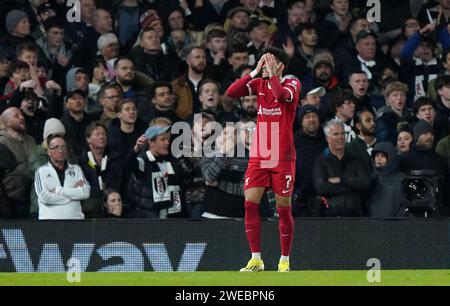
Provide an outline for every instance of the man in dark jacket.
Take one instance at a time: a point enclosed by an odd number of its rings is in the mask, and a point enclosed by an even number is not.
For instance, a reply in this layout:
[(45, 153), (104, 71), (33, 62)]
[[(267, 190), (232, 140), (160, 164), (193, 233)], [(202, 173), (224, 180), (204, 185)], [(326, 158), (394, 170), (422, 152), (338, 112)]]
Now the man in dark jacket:
[(296, 161), (296, 173), (294, 193), (293, 210), (294, 216), (307, 216), (311, 213), (308, 210), (308, 205), (316, 193), (313, 182), (313, 173), (314, 159), (326, 149), (327, 145), (323, 132), (320, 128), (319, 111), (314, 105), (305, 105), (300, 109), (299, 116), (299, 120), (302, 128), (296, 133), (294, 138), (297, 158)]
[(336, 216), (345, 217), (357, 217), (362, 216), (362, 203), (361, 199), (362, 193), (366, 191), (370, 184), (370, 177), (365, 167), (360, 159), (345, 152), (345, 133), (343, 124), (339, 120), (333, 119), (325, 125), (324, 130), (329, 148), (317, 158), (315, 162), (313, 175), (314, 183), (317, 193), (322, 199), (321, 215), (328, 217)]
[(421, 120), (416, 123), (414, 130), (414, 146), (409, 152), (401, 156), (399, 160), (399, 170), (407, 175), (412, 173), (412, 171), (426, 171), (429, 175), (431, 177), (439, 178), (439, 190), (443, 190), (445, 193), (438, 193), (436, 198), (436, 203), (430, 203), (434, 207), (430, 207), (432, 210), (432, 215), (442, 216), (447, 214), (447, 208), (443, 205), (447, 205), (448, 193), (447, 189), (448, 183), (448, 167), (445, 159), (433, 150), (434, 136), (432, 127), (428, 122)]
[(109, 188), (119, 190), (122, 176), (122, 166), (118, 160), (114, 160), (106, 150), (107, 144), (107, 130), (106, 126), (98, 121), (93, 121), (86, 129), (86, 136), (87, 146), (80, 157), (78, 158), (80, 167), (81, 167), (91, 188), (89, 199), (82, 201), (82, 208), (85, 218), (97, 218), (102, 217), (106, 214), (103, 209), (103, 191)]

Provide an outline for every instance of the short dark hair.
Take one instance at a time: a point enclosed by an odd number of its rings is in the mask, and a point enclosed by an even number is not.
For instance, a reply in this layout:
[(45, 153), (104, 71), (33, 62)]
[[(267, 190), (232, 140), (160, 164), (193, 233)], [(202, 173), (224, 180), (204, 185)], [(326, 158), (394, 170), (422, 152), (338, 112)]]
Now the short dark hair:
[(29, 63), (24, 62), (20, 60), (15, 60), (17, 61), (12, 62), (9, 68), (9, 75), (12, 76), (12, 74), (16, 72), (19, 69), (25, 69), (29, 70), (30, 68), (28, 64)]
[(161, 87), (165, 87), (169, 88), (170, 92), (172, 92), (173, 91), (172, 84), (166, 81), (157, 81), (151, 86), (150, 93), (150, 98), (152, 98), (154, 97), (156, 93), (156, 89), (160, 88)]
[(117, 69), (118, 65), (119, 65), (120, 61), (125, 60), (131, 61), (133, 64), (134, 66), (134, 62), (130, 57), (126, 56), (121, 56), (119, 57), (118, 57), (114, 65), (114, 69)]
[(45, 31), (47, 32), (52, 28), (56, 28), (65, 29), (64, 24), (60, 19), (59, 17), (55, 16), (53, 16), (44, 21), (43, 24)]
[(314, 24), (310, 23), (311, 22), (307, 22), (305, 23), (301, 23), (295, 28), (295, 32), (296, 36), (299, 36), (303, 31), (312, 30), (317, 30)]
[(107, 132), (108, 130), (105, 124), (99, 121), (93, 121), (86, 127), (85, 136), (87, 138), (91, 137), (92, 134), (95, 129), (99, 127), (104, 129), (107, 134)]
[(232, 57), (234, 53), (249, 53), (248, 49), (244, 46), (240, 44), (238, 44), (232, 47), (227, 49), (226, 56), (227, 58), (231, 58)]
[(121, 95), (123, 95), (123, 92), (121, 86), (116, 83), (106, 83), (100, 88), (97, 94), (97, 100), (101, 99), (105, 93), (106, 90), (110, 89), (114, 89), (118, 90)]
[(436, 111), (436, 106), (434, 100), (429, 97), (420, 97), (414, 102), (413, 107), (415, 114), (417, 114), (421, 107), (427, 105), (431, 105)]
[(283, 63), (286, 68), (289, 62), (289, 61), (288, 57), (284, 51), (278, 48), (274, 47), (267, 47), (261, 52), (261, 56), (259, 58), (263, 55), (267, 53), (270, 53), (274, 55), (279, 61)]
[(365, 74), (366, 76), (366, 73), (360, 69), (353, 69), (348, 76), (348, 78), (347, 82), (350, 83), (350, 80), (354, 74)]
[(120, 195), (119, 191), (115, 190), (117, 189), (111, 188), (106, 189), (103, 193), (103, 203), (106, 204), (108, 199), (110, 195), (114, 193), (118, 193)]
[(341, 107), (345, 102), (346, 101), (352, 101), (355, 105), (355, 107), (358, 103), (358, 101), (351, 90), (347, 89), (340, 91), (339, 93), (335, 95), (330, 104), (331, 111), (334, 113), (336, 112), (337, 108)]

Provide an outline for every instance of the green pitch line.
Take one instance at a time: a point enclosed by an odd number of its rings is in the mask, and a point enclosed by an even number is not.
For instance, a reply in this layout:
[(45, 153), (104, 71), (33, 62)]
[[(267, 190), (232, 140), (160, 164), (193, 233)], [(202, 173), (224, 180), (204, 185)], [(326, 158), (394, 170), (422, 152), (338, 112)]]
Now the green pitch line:
[(368, 271), (292, 271), (288, 273), (267, 272), (251, 273), (227, 272), (203, 272), (185, 273), (177, 272), (167, 273), (155, 272), (133, 273), (81, 273), (81, 282), (72, 284), (67, 281), (66, 274), (56, 273), (58, 274), (36, 273), (27, 274), (17, 273), (0, 273), (0, 285), (5, 286), (35, 285), (70, 286), (76, 285), (87, 286), (105, 285), (110, 286), (118, 285), (125, 286), (141, 285), (150, 286), (291, 286), (352, 285), (361, 286), (384, 285), (406, 285), (410, 286), (421, 285), (445, 285), (450, 286), (450, 270), (401, 270), (389, 271), (381, 271), (381, 283), (369, 283), (366, 277)]

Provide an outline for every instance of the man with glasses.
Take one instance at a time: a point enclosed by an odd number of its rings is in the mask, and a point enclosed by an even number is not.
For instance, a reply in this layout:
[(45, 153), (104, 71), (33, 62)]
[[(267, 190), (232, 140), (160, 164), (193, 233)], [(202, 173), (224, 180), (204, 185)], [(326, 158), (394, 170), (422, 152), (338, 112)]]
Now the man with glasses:
[(49, 162), (38, 169), (35, 175), (35, 189), (38, 197), (39, 211), (39, 219), (84, 219), (84, 215), (82, 212), (80, 201), (89, 198), (90, 192), (90, 186), (81, 169), (78, 165), (73, 165), (67, 162), (67, 158), (68, 148), (64, 137), (59, 135), (50, 135), (47, 139)]
[(101, 114), (99, 119), (101, 123), (108, 127), (111, 121), (117, 117), (116, 109), (117, 109), (119, 103), (122, 98), (122, 93), (121, 89), (119, 85), (114, 83), (109, 83), (102, 86), (98, 94), (98, 103), (102, 106), (103, 110)]

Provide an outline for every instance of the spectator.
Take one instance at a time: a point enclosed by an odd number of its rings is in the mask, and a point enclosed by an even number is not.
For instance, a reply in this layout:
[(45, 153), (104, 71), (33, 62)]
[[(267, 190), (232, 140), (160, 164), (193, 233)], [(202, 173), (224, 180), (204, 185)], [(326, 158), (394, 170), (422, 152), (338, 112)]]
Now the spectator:
[(256, 124), (257, 114), (257, 97), (256, 95), (253, 95), (249, 96), (244, 96), (240, 98), (241, 111), (241, 115), (242, 119), (244, 119), (255, 122)]
[(371, 179), (371, 186), (369, 190), (369, 194), (367, 200), (367, 204), (370, 217), (383, 218), (390, 218), (398, 216), (400, 213), (400, 205), (402, 197), (402, 182), (404, 178), (404, 174), (400, 173), (396, 166), (396, 152), (395, 148), (391, 143), (383, 142), (375, 145), (372, 152), (373, 163), (375, 167), (375, 171)]
[(147, 28), (140, 33), (140, 45), (141, 47), (134, 61), (136, 70), (141, 71), (156, 81), (170, 81), (174, 79), (179, 75), (176, 61), (172, 58), (164, 54), (161, 48), (161, 43), (157, 32), (152, 28)]
[(176, 29), (172, 31), (171, 30), (168, 40), (168, 46), (169, 50), (168, 52), (179, 62), (184, 62), (186, 59), (186, 50), (191, 43), (191, 39), (190, 39), (188, 34), (185, 30), (181, 29)]
[(290, 58), (290, 61), (287, 70), (287, 74), (293, 74), (300, 79), (306, 75), (311, 73), (313, 64), (312, 59), (316, 50), (318, 39), (318, 34), (316, 28), (313, 24), (309, 23), (301, 23), (296, 29), (296, 38), (298, 41), (298, 46), (296, 49), (292, 41), (288, 41), (288, 42), (284, 49), (287, 54)]
[[(59, 135), (64, 136), (66, 132), (64, 126), (59, 119), (51, 118), (46, 120), (44, 127), (43, 136), (43, 142), (36, 146), (35, 151), (29, 156), (28, 161), (30, 168), (32, 174), (34, 175), (37, 169), (42, 166), (48, 162), (47, 143), (47, 138), (51, 135)], [(30, 215), (32, 219), (38, 219), (38, 201), (36, 193), (34, 186), (31, 191), (30, 202), (31, 202)], [(76, 156), (75, 156), (70, 148), (68, 148), (68, 162), (72, 164), (76, 164), (77, 162)]]
[[(92, 70), (90, 72), (91, 77), (90, 82), (88, 86), (89, 98), (93, 100), (98, 102), (98, 93), (102, 86), (107, 82), (108, 76), (106, 65), (104, 61), (97, 59)], [(89, 112), (101, 111), (101, 104), (96, 103), (92, 110), (88, 111)]]
[(14, 201), (8, 198), (8, 195), (4, 186), (3, 179), (4, 173), (12, 171), (17, 167), (17, 162), (16, 158), (13, 153), (9, 150), (7, 146), (1, 143), (0, 144), (0, 170), (2, 174), (0, 181), (0, 219), (18, 218), (15, 214), (16, 210)]
[(331, 53), (324, 51), (326, 52), (321, 52), (314, 55), (313, 60), (312, 73), (302, 77), (301, 79), (303, 87), (302, 91), (308, 92), (316, 88), (321, 87), (325, 88), (326, 94), (322, 97), (321, 102), (321, 109), (327, 113), (327, 118), (331, 116), (330, 102), (339, 91), (338, 87), (339, 83), (338, 79), (335, 75), (335, 65), (333, 57)]
[(47, 137), (48, 146), (49, 162), (38, 169), (35, 175), (35, 189), (38, 197), (39, 209), (39, 219), (84, 219), (81, 206), (80, 201), (88, 198), (90, 193), (90, 187), (81, 169), (78, 165), (74, 165), (67, 163), (67, 150), (68, 148), (63, 136), (58, 135)]
[[(148, 128), (146, 132), (137, 141), (135, 146), (126, 159), (126, 167), (132, 171), (133, 175), (130, 184), (130, 189), (129, 194), (134, 203), (136, 217), (141, 218), (162, 218), (184, 216), (185, 212), (182, 191), (182, 173), (176, 162), (170, 155), (170, 127), (162, 127), (157, 125)], [(149, 150), (141, 150), (146, 143)]]
[(111, 188), (104, 190), (103, 203), (103, 205), (106, 212), (106, 217), (111, 218), (121, 218), (122, 216), (123, 205), (122, 204), (122, 199), (120, 193), (115, 190)]
[(323, 198), (323, 203), (320, 214), (327, 217), (337, 216), (346, 217), (361, 217), (363, 211), (361, 197), (364, 192), (369, 188), (370, 182), (370, 177), (361, 160), (345, 152), (345, 132), (343, 123), (338, 120), (334, 119), (325, 124), (324, 130), (329, 148), (317, 158), (315, 162), (313, 174), (314, 184), (318, 195)]
[(414, 116), (411, 110), (406, 107), (406, 97), (408, 90), (408, 88), (406, 84), (397, 81), (389, 84), (385, 90), (386, 106), (385, 106), (378, 110), (377, 114), (376, 129), (376, 136), (379, 142), (384, 142), (386, 141), (395, 144), (397, 140), (397, 136), (398, 132), (397, 127), (400, 122), (406, 122), (410, 123), (414, 121)]
[(152, 120), (159, 117), (164, 117), (169, 119), (169, 120), (174, 123), (182, 120), (175, 114), (175, 109), (177, 101), (177, 97), (173, 93), (171, 84), (167, 82), (160, 81), (155, 83), (150, 94), (151, 98), (151, 106), (147, 109), (147, 113), (139, 112), (139, 117), (147, 124)]
[(431, 98), (425, 97), (420, 97), (415, 101), (413, 108), (416, 115), (417, 119), (426, 121), (433, 127), (434, 135), (435, 136), (434, 143), (434, 148), (438, 141), (445, 137), (450, 133), (449, 124), (448, 118), (444, 118), (437, 116), (436, 107), (434, 102)]
[[(414, 126), (414, 145), (408, 153), (401, 155), (399, 162), (399, 170), (405, 174), (409, 174), (414, 170), (424, 170), (428, 171), (430, 177), (438, 177), (440, 178), (436, 193), (436, 203), (430, 203), (432, 210), (431, 216), (445, 216), (447, 213), (445, 206), (446, 198), (448, 199), (448, 192), (445, 187), (448, 186), (448, 169), (446, 159), (433, 150), (434, 136), (432, 126), (426, 121), (421, 120)], [(443, 191), (444, 195), (439, 191)]]
[(138, 120), (138, 114), (136, 104), (133, 100), (127, 99), (122, 99), (119, 103), (116, 110), (117, 118), (112, 120), (108, 128), (108, 152), (111, 152), (111, 158), (120, 160), (124, 160), (129, 151), (133, 148), (136, 142), (145, 130), (146, 126), (142, 121)]
[(199, 86), (199, 99), (201, 103), (201, 107), (200, 112), (207, 111), (215, 115), (216, 121), (220, 123), (225, 126), (227, 122), (235, 122), (239, 120), (233, 115), (235, 114), (228, 112), (224, 111), (220, 104), (221, 104), (220, 88), (220, 84), (214, 80), (208, 79), (204, 79)]
[(275, 46), (280, 47), (280, 48), (285, 44), (286, 44), (290, 41), (293, 45), (294, 49), (297, 49), (299, 46), (299, 42), (297, 39), (298, 35), (297, 33), (297, 29), (299, 25), (308, 23), (309, 19), (309, 15), (305, 3), (300, 1), (298, 1), (291, 4), (291, 5), (287, 10), (287, 18), (284, 20), (280, 20), (280, 23), (276, 37)]
[(210, 31), (206, 37), (206, 48), (205, 52), (207, 63), (207, 74), (211, 76), (214, 80), (220, 81), (225, 72), (227, 68), (226, 58), (227, 42), (227, 33), (223, 30), (215, 29)]
[(122, 99), (122, 94), (121, 87), (116, 84), (104, 84), (100, 89), (97, 96), (98, 97), (97, 101), (102, 107), (102, 112), (99, 121), (107, 127), (110, 125), (111, 121), (117, 117), (117, 113), (116, 112), (118, 108), (119, 104)]
[(248, 29), (250, 21), (250, 12), (243, 6), (234, 8), (228, 12), (229, 28), (224, 27), (228, 34), (228, 47), (232, 48), (237, 45), (245, 46), (249, 43), (250, 39), (249, 34), (247, 29)]
[(198, 96), (198, 89), (199, 85), (205, 76), (206, 62), (206, 56), (203, 47), (193, 46), (187, 52), (186, 62), (188, 66), (188, 71), (179, 78), (172, 82), (174, 93), (178, 95), (179, 99), (179, 102), (176, 109), (176, 113), (181, 119), (185, 119), (193, 113), (200, 111), (200, 102)]
[(79, 42), (73, 57), (73, 65), (77, 66), (81, 66), (86, 63), (93, 59), (96, 55), (98, 50), (97, 45), (98, 40), (101, 35), (109, 33), (113, 30), (113, 21), (111, 16), (109, 12), (105, 10), (101, 9), (96, 9), (92, 14), (92, 27), (88, 27), (84, 34), (83, 38)]
[[(35, 28), (34, 28), (32, 24), (31, 23), (30, 28), (32, 32), (32, 36), (35, 41), (36, 41), (44, 37), (45, 33), (45, 28), (44, 24), (48, 19), (56, 16), (56, 12), (52, 5), (48, 2), (44, 2), (37, 7), (36, 14), (37, 21), (38, 23)], [(29, 17), (31, 15), (27, 13)]]
[(354, 119), (356, 104), (356, 99), (353, 95), (349, 90), (345, 90), (340, 93), (336, 96), (334, 101), (332, 101), (332, 109), (335, 115), (335, 119), (340, 120), (343, 124), (345, 132), (345, 139), (346, 143), (349, 143), (356, 138)]
[(111, 154), (106, 150), (108, 141), (107, 136), (107, 127), (98, 121), (93, 121), (86, 127), (86, 138), (87, 146), (79, 157), (79, 164), (82, 169), (91, 188), (89, 199), (82, 201), (82, 211), (86, 218), (98, 218), (103, 217), (105, 213), (102, 205), (103, 191), (109, 188), (119, 189), (121, 185), (122, 169), (121, 161), (111, 158)]
[(250, 23), (248, 29), (250, 40), (246, 46), (249, 54), (249, 65), (254, 65), (257, 63), (257, 59), (261, 56), (261, 52), (267, 47), (272, 46), (272, 39), (269, 27), (271, 23), (267, 19), (261, 18), (251, 18)]
[(403, 129), (399, 129), (399, 132), (397, 138), (397, 150), (398, 154), (403, 154), (407, 153), (411, 149), (413, 140), (413, 134), (411, 130), (407, 128), (401, 128)]
[(199, 119), (194, 120), (191, 125), (192, 129), (192, 137), (190, 146), (187, 145), (183, 147), (183, 155), (180, 159), (180, 166), (183, 170), (184, 174), (184, 180), (186, 204), (187, 213), (190, 218), (196, 220), (201, 219), (201, 216), (204, 211), (204, 198), (206, 191), (205, 179), (202, 174), (201, 162), (202, 160), (204, 143), (210, 135), (207, 131), (205, 127), (208, 123), (216, 121), (212, 115), (202, 113)]
[(106, 62), (107, 76), (108, 81), (112, 80), (116, 76), (115, 71), (115, 63), (119, 55), (120, 51), (119, 42), (117, 36), (113, 33), (106, 33), (108, 34), (103, 34), (98, 38), (97, 42), (97, 46), (100, 54), (87, 65), (87, 67), (91, 67), (95, 66), (96, 61), (100, 60)]
[(444, 75), (437, 78), (434, 85), (438, 96), (435, 101), (436, 101), (436, 109), (438, 116), (446, 120), (450, 120), (450, 75)]
[(0, 143), (6, 146), (14, 155), (17, 161), (17, 166), (11, 171), (4, 174), (2, 178), (7, 198), (15, 203), (14, 207), (11, 207), (11, 218), (28, 219), (30, 212), (30, 205), (29, 200), (32, 182), (32, 175), (28, 161), (29, 157), (35, 149), (36, 144), (33, 138), (26, 134), (25, 120), (20, 110), (15, 107), (11, 107), (2, 112), (2, 119), (6, 129), (0, 131)]
[(53, 17), (46, 20), (43, 25), (45, 35), (38, 39), (36, 43), (41, 48), (52, 71), (52, 79), (59, 80), (64, 77), (73, 54), (71, 46), (64, 42), (64, 25), (57, 17)]
[[(3, 101), (7, 102), (12, 96), (15, 91), (20, 88), (21, 84), (25, 82), (30, 80), (29, 65), (22, 61), (18, 60), (11, 63), (9, 70), (9, 79), (4, 88), (2, 99)], [(6, 102), (5, 104), (6, 107)]]
[(9, 12), (6, 17), (6, 27), (7, 33), (0, 41), (4, 49), (7, 51), (8, 55), (14, 56), (16, 54), (16, 50), (19, 45), (26, 42), (30, 43), (34, 43), (33, 38), (29, 35), (31, 34), (30, 27), (30, 23), (28, 15), (23, 11), (15, 9)]
[[(437, 78), (430, 81), (428, 87), (428, 91), (427, 96), (431, 98), (438, 103), (438, 109), (440, 104), (438, 98), (442, 96), (442, 103), (444, 99), (441, 94), (439, 94), (438, 90), (443, 88), (443, 86), (449, 86), (449, 81), (448, 83), (450, 72), (450, 49), (446, 49), (442, 51), (441, 61), (442, 59), (442, 65), (444, 69), (438, 76)], [(446, 110), (446, 114), (450, 111)], [(440, 79), (439, 84), (437, 83)], [(446, 96), (448, 97), (448, 93)]]
[(119, 2), (117, 8), (113, 17), (116, 21), (115, 31), (118, 35), (120, 43), (123, 47), (127, 47), (131, 46), (134, 42), (138, 34), (140, 29), (139, 24), (139, 18), (143, 15), (145, 11), (144, 6), (140, 1), (134, 0), (124, 0)]
[(237, 75), (239, 68), (248, 65), (249, 61), (249, 56), (248, 51), (245, 47), (237, 45), (237, 46), (231, 49), (228, 49), (226, 55), (228, 64), (229, 64), (224, 73), (221, 79), (221, 85), (222, 93), (238, 78), (241, 76)]
[(64, 124), (66, 131), (67, 144), (74, 152), (76, 156), (79, 156), (86, 145), (85, 134), (86, 127), (95, 119), (95, 116), (88, 114), (84, 111), (86, 102), (86, 93), (79, 89), (68, 92), (65, 103), (66, 110), (61, 118), (61, 122)]
[(32, 43), (23, 43), (18, 46), (16, 52), (17, 59), (27, 63), (29, 65), (29, 69), (31, 78), (34, 82), (34, 86), (33, 88), (36, 94), (40, 96), (44, 95), (44, 91), (43, 88), (44, 84), (42, 84), (37, 73), (38, 67), (38, 61), (39, 47)]
[(147, 109), (149, 105), (148, 101), (150, 100), (149, 95), (149, 91), (145, 88), (154, 82), (149, 82), (143, 81), (135, 71), (135, 67), (133, 61), (126, 57), (121, 57), (116, 60), (114, 67), (116, 76), (116, 83), (120, 85), (125, 99), (133, 99), (137, 103), (138, 109), (143, 110)]
[(377, 142), (375, 135), (376, 126), (374, 117), (373, 113), (367, 110), (364, 110), (357, 113), (355, 117), (355, 127), (357, 131), (357, 137), (353, 140), (347, 145), (347, 149), (348, 153), (352, 154), (360, 158), (363, 162), (367, 169), (369, 173), (372, 173), (373, 167), (372, 155), (372, 151)]
[(309, 105), (305, 105), (300, 108), (299, 117), (299, 121), (302, 127), (296, 133), (294, 138), (297, 158), (296, 161), (296, 174), (294, 191), (293, 210), (294, 217), (307, 216), (312, 216), (311, 206), (312, 202), (317, 194), (316, 193), (313, 182), (313, 172), (314, 160), (326, 149), (327, 145), (324, 134), (320, 127), (319, 112), (315, 106)]
[(371, 102), (372, 99), (368, 93), (369, 91), (369, 81), (367, 77), (366, 73), (360, 70), (356, 70), (350, 73), (348, 81), (351, 88), (356, 99), (355, 106), (356, 104), (356, 112), (362, 111), (362, 110), (366, 109), (370, 111), (375, 115), (375, 109)]
[(72, 43), (77, 44), (81, 41), (89, 29), (93, 24), (94, 13), (97, 8), (94, 0), (80, 0), (79, 4), (81, 21), (76, 21), (68, 23), (66, 27), (66, 32)]
[(57, 118), (61, 117), (63, 110), (63, 102), (61, 96), (61, 87), (53, 81), (47, 81), (47, 88), (56, 91), (50, 95), (48, 99), (44, 98), (39, 98), (34, 91), (26, 87), (26, 82), (22, 83), (20, 89), (15, 92), (9, 101), (9, 105), (20, 108), (25, 119), (27, 134), (33, 137), (37, 143), (42, 143), (42, 135), (44, 128), (45, 121), (52, 117)]
[[(435, 30), (436, 26), (435, 24), (428, 24), (408, 39), (401, 51), (401, 68), (403, 77), (410, 88), (415, 90), (410, 94), (414, 96), (414, 101), (421, 96), (425, 96), (428, 90), (428, 83), (437, 77), (441, 65), (439, 60), (434, 56), (435, 47), (434, 43), (427, 35)], [(449, 34), (446, 26), (440, 26), (437, 33), (439, 41), (444, 49), (450, 48), (450, 34)]]

